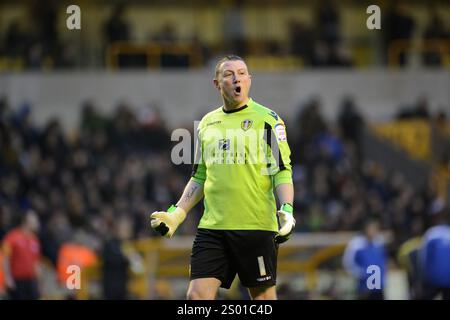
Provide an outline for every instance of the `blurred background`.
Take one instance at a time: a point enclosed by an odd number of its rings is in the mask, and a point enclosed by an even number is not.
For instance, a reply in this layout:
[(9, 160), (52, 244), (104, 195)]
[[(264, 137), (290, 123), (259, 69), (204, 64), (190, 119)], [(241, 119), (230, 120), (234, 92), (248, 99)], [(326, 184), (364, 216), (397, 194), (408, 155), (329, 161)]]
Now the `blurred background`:
[[(280, 299), (422, 299), (450, 298), (450, 238), (449, 223), (450, 167), (450, 3), (446, 1), (400, 1), (204, 0), (126, 1), (0, 0), (0, 242), (0, 299), (20, 299), (20, 292), (42, 299), (184, 299), (188, 283), (189, 252), (203, 208), (199, 203), (171, 240), (159, 238), (149, 228), (149, 213), (176, 203), (190, 175), (191, 164), (174, 165), (171, 160), (173, 129), (184, 128), (193, 134), (194, 122), (222, 103), (212, 84), (214, 65), (224, 54), (236, 53), (245, 59), (253, 76), (252, 98), (277, 111), (286, 122), (294, 171), (296, 235), (280, 247), (278, 273)], [(382, 296), (368, 294), (362, 286), (371, 274), (359, 271), (374, 263), (382, 266)], [(81, 9), (81, 30), (68, 30), (66, 8), (74, 3)], [(381, 30), (369, 30), (366, 25), (368, 6), (376, 4), (381, 10)], [(75, 264), (82, 268), (80, 289), (68, 289), (67, 266)], [(237, 280), (231, 290), (220, 292), (219, 299), (249, 298)]]

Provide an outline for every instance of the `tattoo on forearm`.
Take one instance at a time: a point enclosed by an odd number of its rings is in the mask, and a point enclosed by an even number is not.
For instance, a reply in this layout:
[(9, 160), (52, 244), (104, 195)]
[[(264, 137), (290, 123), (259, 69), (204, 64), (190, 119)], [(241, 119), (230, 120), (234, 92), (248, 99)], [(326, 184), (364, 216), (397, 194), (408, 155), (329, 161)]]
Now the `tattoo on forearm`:
[(187, 192), (186, 196), (186, 200), (191, 200), (194, 195), (195, 192), (198, 188), (198, 186), (192, 186), (190, 190)]

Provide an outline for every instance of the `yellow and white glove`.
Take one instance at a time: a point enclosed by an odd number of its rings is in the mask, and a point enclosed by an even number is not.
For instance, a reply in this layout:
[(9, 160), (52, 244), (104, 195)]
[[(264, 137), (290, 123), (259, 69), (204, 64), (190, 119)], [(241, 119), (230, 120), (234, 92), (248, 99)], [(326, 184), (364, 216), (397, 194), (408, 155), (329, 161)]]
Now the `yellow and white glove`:
[(279, 225), (279, 229), (278, 233), (275, 238), (275, 241), (280, 244), (286, 242), (291, 236), (294, 230), (296, 222), (293, 216), (293, 206), (288, 203), (284, 203), (277, 212), (278, 219)]
[(185, 220), (186, 216), (186, 212), (181, 208), (173, 205), (166, 211), (168, 212), (162, 211), (156, 211), (151, 214), (151, 227), (157, 232), (166, 237), (172, 237), (179, 225)]

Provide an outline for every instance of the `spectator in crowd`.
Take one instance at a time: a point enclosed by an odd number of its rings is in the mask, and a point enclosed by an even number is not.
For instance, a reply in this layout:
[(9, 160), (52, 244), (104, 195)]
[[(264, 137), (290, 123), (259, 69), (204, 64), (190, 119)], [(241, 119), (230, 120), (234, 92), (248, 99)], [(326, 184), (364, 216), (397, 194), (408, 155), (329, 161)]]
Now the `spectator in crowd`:
[(5, 36), (5, 43), (6, 53), (9, 57), (14, 58), (19, 58), (24, 56), (26, 51), (26, 47), (30, 39), (24, 31), (22, 25), (19, 20), (13, 20), (8, 27)]
[(408, 106), (399, 109), (399, 111), (397, 115), (397, 119), (422, 119), (427, 120), (430, 118), (429, 107), (429, 101), (427, 97), (425, 96), (419, 96), (415, 104), (410, 107)]
[(91, 100), (88, 100), (82, 103), (80, 127), (79, 126), (80, 132), (85, 133), (90, 136), (108, 129), (107, 119), (101, 115), (95, 102)]
[[(104, 47), (105, 57), (108, 52), (108, 48), (117, 43), (123, 42), (127, 42), (131, 40), (131, 30), (130, 25), (127, 20), (125, 16), (126, 10), (126, 5), (123, 3), (118, 3), (112, 10), (111, 15), (108, 19), (104, 24), (103, 29), (104, 41)], [(130, 55), (124, 55), (118, 57), (118, 63), (120, 67), (127, 67), (138, 66), (135, 64), (140, 63), (139, 57)]]
[(146, 107), (140, 109), (138, 115), (137, 120), (139, 124), (138, 134), (138, 138), (141, 145), (146, 146), (153, 150), (160, 152), (164, 150), (168, 150), (170, 146), (170, 135), (166, 127), (166, 125), (162, 116), (160, 106), (156, 104), (153, 104)]
[(355, 145), (357, 152), (359, 162), (362, 160), (362, 142), (364, 126), (364, 121), (358, 110), (358, 108), (353, 98), (351, 97), (345, 97), (341, 103), (340, 112), (338, 116), (338, 124), (341, 131), (342, 136), (344, 140), (349, 141)]
[(125, 14), (126, 8), (124, 4), (119, 4), (114, 7), (112, 13), (110, 17), (105, 24), (104, 28), (104, 32), (106, 40), (106, 46), (107, 46), (116, 42), (122, 41), (126, 41), (130, 40), (130, 28), (128, 23), (125, 18)]
[(311, 145), (318, 135), (325, 132), (327, 126), (321, 112), (321, 102), (319, 98), (314, 97), (301, 106), (297, 119), (298, 129), (296, 133), (296, 148), (299, 152), (293, 153), (293, 160), (299, 162), (309, 164), (312, 162), (311, 156), (312, 154), (311, 149)]
[(59, 42), (58, 25), (58, 1), (54, 0), (44, 0), (37, 3), (32, 3), (31, 9), (32, 11), (31, 15), (34, 19), (35, 24), (37, 27), (37, 39), (42, 45), (44, 55), (49, 55), (54, 58), (57, 50), (60, 44)]
[[(445, 28), (444, 22), (435, 7), (429, 13), (428, 23), (426, 27), (422, 38), (426, 41), (440, 41), (444, 42), (450, 40), (450, 33)], [(442, 63), (442, 52), (428, 50), (423, 53), (422, 57), (424, 65), (429, 66), (440, 66)], [(426, 46), (430, 46), (427, 43)]]
[(66, 298), (71, 299), (75, 299), (74, 292), (67, 285), (67, 280), (73, 280), (71, 277), (71, 267), (75, 266), (79, 268), (80, 272), (85, 272), (87, 268), (94, 267), (98, 262), (98, 257), (96, 252), (91, 248), (92, 244), (88, 235), (85, 230), (77, 229), (73, 234), (71, 239), (63, 244), (58, 252), (57, 265), (57, 274), (60, 285), (68, 291)]
[(317, 26), (319, 30), (319, 39), (323, 41), (329, 49), (337, 47), (341, 39), (340, 30), (340, 15), (335, 3), (331, 0), (324, 0), (320, 2), (317, 13)]
[(153, 41), (163, 45), (172, 44), (174, 44), (178, 42), (177, 36), (176, 33), (176, 28), (174, 24), (170, 22), (165, 22), (162, 26), (159, 32), (153, 37)]
[(6, 295), (5, 274), (4, 271), (4, 261), (3, 252), (1, 248), (0, 250), (0, 300), (2, 300)]
[(435, 205), (432, 215), (433, 226), (425, 233), (423, 243), (420, 254), (420, 265), (423, 281), (422, 299), (432, 299), (436, 298), (438, 294), (442, 294), (442, 298), (446, 300), (450, 300), (450, 240), (449, 209), (442, 201), (438, 201)]
[(30, 2), (27, 8), (28, 14), (28, 18), (31, 23), (32, 27), (28, 33), (22, 35), (29, 40), (24, 43), (26, 49), (22, 58), (25, 60), (26, 67), (34, 69), (41, 69), (45, 67), (53, 66), (59, 59), (61, 44), (59, 37), (58, 27), (58, 14), (59, 6), (57, 1), (53, 0), (44, 0), (39, 2)]
[(211, 47), (200, 38), (199, 34), (202, 34), (199, 32), (195, 32), (190, 39), (191, 47), (192, 45), (193, 50), (195, 50), (195, 54), (199, 54), (199, 62), (198, 60), (199, 65), (208, 65), (209, 62), (211, 58), (212, 52), (212, 51)]
[(408, 299), (420, 299), (422, 290), (422, 283), (420, 265), (420, 251), (422, 244), (423, 225), (420, 220), (415, 220), (415, 223), (413, 223), (413, 237), (404, 242), (398, 249), (397, 259), (400, 265), (406, 272), (408, 280)]
[(446, 113), (442, 107), (433, 117), (431, 124), (431, 144), (433, 159), (432, 161), (435, 163), (435, 176), (438, 187), (438, 192), (444, 199), (448, 193), (447, 182), (446, 176), (450, 178), (450, 139), (448, 138), (450, 135), (450, 126), (448, 125), (448, 121)]
[(10, 299), (15, 300), (35, 300), (40, 298), (39, 282), (40, 270), (40, 260), (41, 254), (40, 243), (36, 235), (39, 230), (39, 220), (37, 214), (32, 210), (27, 210), (21, 217), (20, 225), (6, 234), (3, 242), (4, 264), (5, 281)]
[(69, 241), (72, 233), (72, 229), (67, 215), (62, 211), (56, 211), (48, 220), (42, 229), (43, 229), (40, 235), (40, 239), (42, 242), (42, 254), (47, 257), (54, 267), (58, 266), (57, 265), (58, 256), (61, 246), (68, 241)]
[[(347, 246), (343, 258), (343, 264), (348, 273), (352, 275), (357, 281), (357, 291), (358, 299), (380, 300), (384, 300), (385, 281), (385, 277), (387, 265), (387, 257), (385, 249), (384, 239), (380, 233), (380, 226), (378, 221), (370, 218), (365, 224), (363, 234), (352, 239)], [(378, 269), (370, 269), (374, 267)]]
[(153, 37), (153, 41), (157, 43), (161, 46), (162, 50), (160, 58), (161, 67), (165, 68), (184, 67), (184, 68), (189, 67), (190, 52), (175, 52), (172, 49), (174, 45), (181, 43), (181, 42), (177, 35), (176, 24), (170, 22), (166, 22), (161, 28), (159, 32)]
[(225, 48), (224, 48), (226, 52), (232, 52), (239, 56), (245, 56), (247, 53), (245, 33), (245, 24), (243, 14), (243, 0), (232, 0), (231, 5), (226, 8), (223, 12), (222, 17), (223, 18), (222, 25), (223, 35), (225, 44)]
[(341, 43), (340, 16), (339, 9), (333, 0), (324, 0), (319, 2), (318, 10), (316, 12), (316, 28), (318, 31), (316, 37), (314, 58), (312, 62), (314, 66), (339, 67), (349, 66), (352, 64), (350, 56), (345, 47), (343, 47)]
[(132, 231), (132, 226), (128, 217), (122, 216), (124, 217), (115, 217), (112, 221), (112, 232), (110, 237), (108, 237), (103, 245), (101, 256), (102, 260), (102, 276), (103, 298), (110, 300), (123, 300), (128, 298), (128, 286), (130, 263), (130, 259), (124, 251), (124, 242), (130, 239)]
[(291, 54), (298, 57), (302, 59), (305, 65), (310, 65), (315, 62), (314, 47), (314, 35), (312, 29), (305, 24), (301, 21), (291, 20), (288, 26), (289, 38), (289, 45)]
[[(406, 1), (400, 1), (390, 2), (391, 7), (385, 16), (383, 14), (384, 20), (382, 23), (383, 27), (382, 28), (386, 55), (388, 54), (390, 46), (396, 41), (401, 40), (405, 41), (410, 44), (416, 25), (414, 20), (408, 12)], [(400, 54), (399, 62), (401, 66), (406, 65), (407, 61), (407, 57), (405, 53)]]

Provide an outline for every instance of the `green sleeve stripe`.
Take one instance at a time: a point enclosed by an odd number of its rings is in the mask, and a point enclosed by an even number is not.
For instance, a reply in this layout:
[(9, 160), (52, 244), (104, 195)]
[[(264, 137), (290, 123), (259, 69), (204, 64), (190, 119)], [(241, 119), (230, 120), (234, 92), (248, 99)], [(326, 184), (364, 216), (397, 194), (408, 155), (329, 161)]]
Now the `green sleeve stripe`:
[(293, 184), (292, 180), (292, 176), (290, 170), (282, 170), (284, 171), (279, 171), (274, 177), (274, 186), (276, 187), (279, 185), (284, 183)]
[(193, 179), (197, 179), (195, 181), (199, 182), (199, 183), (203, 184), (206, 179), (206, 169), (204, 164), (194, 164), (193, 169), (191, 176)]
[(197, 177), (192, 176), (191, 179), (192, 180), (202, 185), (204, 185), (205, 182), (206, 181)]

